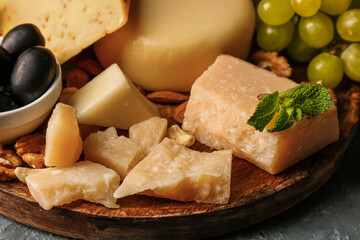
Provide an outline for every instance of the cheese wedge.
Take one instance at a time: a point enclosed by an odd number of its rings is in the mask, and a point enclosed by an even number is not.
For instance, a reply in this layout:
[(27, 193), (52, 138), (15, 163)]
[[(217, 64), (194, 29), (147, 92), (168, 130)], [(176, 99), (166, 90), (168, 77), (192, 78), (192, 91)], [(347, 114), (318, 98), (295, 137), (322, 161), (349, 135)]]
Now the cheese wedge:
[(107, 34), (117, 30), (127, 22), (130, 1), (124, 0), (76, 0), (72, 1), (56, 0), (2, 0), (0, 3), (0, 31), (3, 36), (11, 29), (16, 26), (23, 23), (33, 23), (39, 27), (46, 40), (46, 47), (52, 51), (60, 63), (64, 62), (79, 53), (79, 52)]
[(113, 64), (102, 72), (75, 93), (69, 100), (69, 104), (73, 106), (77, 111), (78, 122), (82, 124), (110, 127), (111, 126), (122, 129), (127, 129), (134, 124), (145, 120), (152, 117), (160, 115), (159, 110), (155, 104), (151, 102), (143, 95), (139, 91), (134, 85), (123, 73), (117, 64)]
[(81, 138), (76, 116), (75, 110), (72, 106), (61, 103), (58, 103), (55, 107), (49, 120), (46, 135), (45, 153), (44, 160), (44, 164), (47, 166), (62, 166), (60, 167), (70, 166), (76, 162), (79, 158), (82, 151), (83, 143)]
[(101, 164), (116, 171), (120, 175), (121, 179), (124, 179), (131, 169), (145, 156), (142, 150), (143, 149), (130, 139), (126, 137), (117, 135), (117, 131), (114, 127), (110, 127), (104, 131), (97, 131), (96, 133), (92, 133), (85, 139), (84, 144), (84, 149), (85, 159), (87, 159)]
[(101, 39), (94, 44), (94, 50), (101, 64), (106, 67), (116, 62), (134, 82), (148, 90), (162, 90), (189, 91), (193, 83), (215, 59), (221, 53), (234, 55), (245, 59), (249, 52), (255, 24), (255, 12), (252, 0), (190, 0), (186, 1), (176, 0), (140, 0), (132, 2), (128, 22), (124, 27)]
[(117, 208), (116, 200), (113, 196), (114, 191), (117, 189), (120, 183), (120, 177), (116, 172), (99, 164), (88, 161), (81, 161), (70, 167), (60, 167), (41, 169), (30, 169), (27, 171), (22, 168), (16, 168), (15, 173), (19, 179), (24, 179), (28, 187), (31, 194), (41, 207), (48, 210), (55, 206), (66, 204), (79, 199), (83, 199), (91, 202), (98, 203), (110, 208)]
[(173, 139), (165, 138), (161, 143), (154, 147), (150, 154), (134, 167), (114, 194), (115, 198), (120, 198), (138, 193), (153, 196), (172, 199), (180, 201), (195, 201), (201, 203), (207, 203), (224, 204), (228, 203), (230, 195), (231, 163), (232, 159), (232, 154), (231, 150), (226, 150), (209, 153), (195, 151), (178, 144)]
[(247, 160), (272, 174), (278, 173), (301, 160), (318, 151), (339, 138), (339, 126), (336, 105), (321, 115), (309, 118), (304, 118), (288, 129), (277, 133), (269, 133), (265, 130), (261, 132), (255, 130), (255, 128), (246, 124), (259, 102), (257, 96), (263, 93), (271, 93), (275, 91), (283, 91), (296, 86), (296, 83), (286, 78), (281, 78), (270, 72), (259, 68), (249, 63), (234, 57), (220, 54), (213, 65), (198, 78), (192, 87), (191, 94), (184, 116), (183, 129), (196, 137), (200, 142), (216, 149), (232, 149), (234, 155)]
[(151, 149), (162, 141), (166, 135), (167, 131), (167, 121), (165, 118), (155, 117), (151, 118), (136, 124), (132, 125), (129, 129), (129, 135), (130, 139), (137, 143), (143, 150), (146, 156), (151, 150)]

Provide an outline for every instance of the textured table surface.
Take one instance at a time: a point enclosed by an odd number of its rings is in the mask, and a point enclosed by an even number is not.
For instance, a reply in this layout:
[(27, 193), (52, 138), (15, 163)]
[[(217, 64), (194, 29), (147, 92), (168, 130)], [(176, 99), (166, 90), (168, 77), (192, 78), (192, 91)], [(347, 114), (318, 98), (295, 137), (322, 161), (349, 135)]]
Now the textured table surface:
[[(358, 131), (352, 144), (344, 158), (338, 171), (324, 186), (307, 199), (286, 212), (271, 219), (249, 228), (218, 237), (213, 239), (231, 240), (235, 239), (240, 240), (246, 239), (257, 240), (271, 239), (282, 240), (288, 239), (325, 240), (345, 240), (360, 239), (360, 131)], [(68, 238), (41, 231), (21, 224), (0, 215), (0, 239), (14, 239), (18, 240), (29, 239), (49, 239), (64, 240)]]

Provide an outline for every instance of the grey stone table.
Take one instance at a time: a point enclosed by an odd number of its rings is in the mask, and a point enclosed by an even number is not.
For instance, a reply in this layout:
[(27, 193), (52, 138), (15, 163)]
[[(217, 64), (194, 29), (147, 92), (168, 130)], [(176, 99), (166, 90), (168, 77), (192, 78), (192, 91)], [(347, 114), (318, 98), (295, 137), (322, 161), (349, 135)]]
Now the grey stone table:
[[(231, 233), (213, 239), (230, 240), (241, 240), (245, 239), (258, 240), (272, 239), (281, 240), (293, 239), (302, 240), (353, 240), (360, 239), (360, 131), (358, 131), (352, 144), (344, 158), (338, 171), (326, 184), (311, 196), (302, 202), (286, 212), (271, 219), (246, 229)], [(43, 239), (66, 240), (67, 238), (38, 230), (21, 224), (0, 215), (0, 240), (5, 239), (23, 240), (24, 239)]]

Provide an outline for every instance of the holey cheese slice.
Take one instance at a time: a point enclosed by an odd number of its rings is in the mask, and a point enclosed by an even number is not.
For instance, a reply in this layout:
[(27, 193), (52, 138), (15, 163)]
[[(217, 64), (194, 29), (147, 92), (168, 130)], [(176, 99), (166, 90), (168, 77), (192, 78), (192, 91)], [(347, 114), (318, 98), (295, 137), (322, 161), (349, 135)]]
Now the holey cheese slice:
[(231, 163), (232, 159), (232, 154), (231, 150), (216, 151), (209, 153), (195, 151), (178, 144), (173, 139), (165, 138), (161, 143), (155, 146), (147, 157), (137, 164), (124, 180), (120, 187), (115, 191), (114, 196), (120, 198), (138, 193), (153, 196), (172, 199), (180, 201), (195, 201), (201, 203), (207, 203), (224, 204), (228, 203), (230, 195)]
[(275, 91), (283, 91), (296, 86), (296, 83), (286, 78), (279, 77), (271, 72), (261, 69), (249, 63), (231, 56), (220, 55), (212, 66), (198, 78), (192, 87), (191, 94), (184, 116), (183, 129), (194, 135), (200, 142), (216, 149), (232, 149), (234, 154), (239, 157), (245, 159), (272, 174), (276, 174), (337, 140), (339, 136), (339, 130), (337, 114), (337, 108), (334, 106), (321, 115), (309, 118), (304, 118), (288, 129), (277, 133), (270, 133), (265, 130), (262, 132), (256, 131), (254, 127), (247, 125), (246, 122), (253, 113), (259, 101), (256, 96), (263, 93), (271, 93)]
[(94, 50), (101, 64), (106, 67), (116, 62), (134, 82), (148, 90), (162, 90), (189, 91), (193, 83), (215, 59), (221, 53), (229, 54), (246, 59), (249, 51), (255, 24), (255, 12), (252, 0), (150, 0), (138, 0), (131, 3), (128, 23), (124, 27), (101, 39), (94, 44)]
[(58, 0), (0, 0), (0, 32), (4, 36), (9, 30), (17, 25), (24, 23), (33, 23), (39, 27), (46, 40), (46, 47), (52, 50), (57, 59), (62, 63), (74, 56), (82, 50), (107, 34), (116, 30), (122, 26), (127, 22), (130, 0), (74, 0), (72, 1)]
[(113, 196), (114, 191), (117, 189), (120, 183), (120, 177), (116, 172), (99, 164), (88, 161), (81, 161), (69, 167), (58, 167), (42, 169), (32, 169), (20, 167), (16, 168), (15, 173), (20, 180), (26, 183), (31, 194), (41, 207), (47, 210), (51, 209), (53, 206), (57, 206), (69, 203), (78, 199), (83, 199), (91, 202), (98, 203), (110, 208), (117, 208), (116, 200)]

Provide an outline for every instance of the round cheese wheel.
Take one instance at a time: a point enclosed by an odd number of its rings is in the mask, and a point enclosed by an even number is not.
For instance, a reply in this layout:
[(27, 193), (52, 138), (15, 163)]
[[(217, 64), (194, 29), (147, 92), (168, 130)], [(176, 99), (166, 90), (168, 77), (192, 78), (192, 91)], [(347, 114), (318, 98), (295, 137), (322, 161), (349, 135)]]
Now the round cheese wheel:
[(94, 45), (95, 53), (101, 64), (106, 67), (116, 62), (129, 78), (135, 83), (148, 90), (154, 91), (159, 90), (189, 91), (193, 83), (215, 60), (219, 54), (229, 54), (243, 59), (247, 57), (250, 47), (255, 25), (255, 12), (252, 0), (193, 0), (189, 1), (177, 0), (138, 0), (131, 3), (128, 23), (124, 27), (101, 39)]

